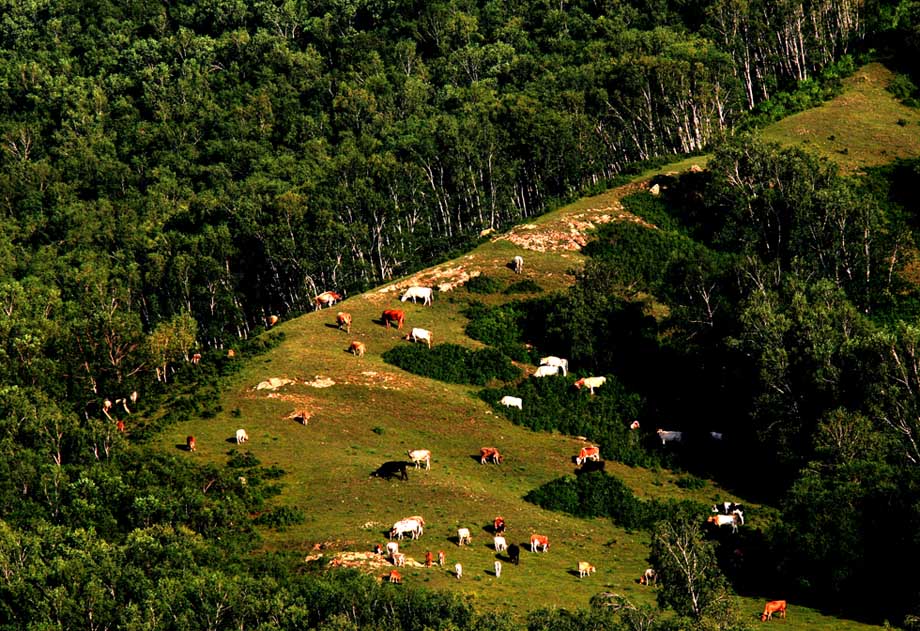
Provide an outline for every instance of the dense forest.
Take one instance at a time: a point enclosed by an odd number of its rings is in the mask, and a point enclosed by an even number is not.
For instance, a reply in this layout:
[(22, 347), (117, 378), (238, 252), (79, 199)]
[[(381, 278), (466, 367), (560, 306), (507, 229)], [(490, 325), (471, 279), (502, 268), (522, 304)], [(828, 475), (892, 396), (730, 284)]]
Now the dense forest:
[[(651, 420), (683, 407), (733, 419), (746, 456), (777, 469), (778, 484), (768, 489), (742, 483), (782, 505), (786, 528), (756, 548), (782, 561), (762, 581), (784, 580), (831, 603), (868, 591), (872, 616), (920, 614), (920, 595), (913, 584), (881, 581), (893, 560), (908, 568), (917, 562), (920, 362), (914, 296), (902, 283), (916, 229), (904, 196), (917, 167), (906, 164), (853, 183), (811, 157), (745, 142), (720, 144), (782, 91), (801, 85), (817, 93), (854, 65), (851, 55), (886, 41), (907, 73), (920, 47), (920, 5), (914, 2), (784, 1), (435, 2), (57, 2), (0, 2), (0, 526), (0, 628), (181, 629), (513, 628), (456, 597), (413, 589), (396, 591), (359, 575), (301, 574), (285, 555), (245, 556), (258, 541), (251, 518), (275, 492), (279, 472), (232, 459), (225, 468), (196, 467), (126, 441), (100, 407), (105, 397), (146, 410), (166, 423), (177, 413), (213, 414), (205, 397), (185, 398), (191, 389), (212, 393), (217, 378), (234, 370), (225, 349), (272, 341), (247, 341), (268, 316), (308, 310), (318, 290), (361, 290), (467, 247), (487, 229), (501, 229), (628, 172), (636, 162), (719, 147), (711, 171), (674, 182), (666, 201), (637, 201), (633, 210), (668, 229), (655, 236), (605, 232), (573, 294), (582, 326), (544, 331), (532, 341), (620, 379), (622, 398)], [(649, 628), (600, 607), (580, 613), (533, 613), (528, 628)], [(691, 365), (700, 376), (666, 402), (650, 396), (657, 368)], [(625, 297), (639, 287), (671, 308), (668, 334)], [(667, 541), (682, 535), (679, 519), (662, 530), (653, 554), (665, 555)], [(213, 353), (210, 368), (191, 374), (185, 362), (194, 352)], [(623, 443), (622, 458), (642, 463), (648, 446)], [(618, 340), (616, 325), (626, 321), (643, 335)], [(623, 371), (622, 357), (633, 357), (641, 371)], [(609, 264), (632, 251), (629, 267)], [(609, 446), (627, 438), (606, 432)]]

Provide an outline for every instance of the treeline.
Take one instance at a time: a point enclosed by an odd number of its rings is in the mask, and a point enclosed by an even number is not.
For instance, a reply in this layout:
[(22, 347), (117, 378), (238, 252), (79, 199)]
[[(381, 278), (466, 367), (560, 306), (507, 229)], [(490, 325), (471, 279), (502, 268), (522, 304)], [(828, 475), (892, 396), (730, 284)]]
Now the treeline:
[(224, 348), (258, 330), (266, 316), (308, 310), (318, 290), (365, 288), (466, 246), (485, 229), (504, 227), (619, 174), (636, 160), (700, 149), (731, 126), (755, 103), (829, 65), (872, 33), (900, 23), (888, 3), (824, 2), (663, 2), (490, 3), (445, 1), (436, 3), (116, 2), (104, 0), (88, 7), (72, 2), (8, 3), (0, 29), (0, 213), (0, 328), (13, 343), (3, 353), (5, 379), (65, 389), (81, 397), (137, 377), (167, 379), (167, 371), (193, 348)]
[[(615, 410), (595, 417), (580, 410), (539, 428), (579, 432), (601, 445), (601, 454), (631, 462), (630, 444), (641, 444), (657, 458), (701, 475), (714, 476), (739, 492), (779, 507), (782, 517), (744, 552), (749, 568), (735, 572), (744, 587), (784, 594), (853, 615), (910, 622), (920, 607), (920, 593), (913, 584), (879, 585), (877, 578), (894, 557), (910, 563), (920, 557), (915, 534), (918, 528), (920, 404), (920, 331), (916, 328), (920, 293), (912, 281), (918, 224), (909, 211), (919, 202), (913, 183), (920, 169), (918, 162), (899, 162), (858, 177), (841, 178), (831, 164), (796, 149), (783, 149), (745, 137), (719, 147), (705, 172), (660, 178), (661, 196), (643, 192), (623, 201), (657, 229), (630, 222), (607, 224), (586, 251), (593, 257), (565, 297), (548, 297), (487, 310), (473, 322), (503, 322), (505, 343), (568, 357), (576, 374), (609, 374), (610, 395), (598, 390), (590, 405), (602, 406), (606, 396), (618, 401)], [(584, 477), (539, 491), (540, 500), (572, 512), (575, 497), (607, 496), (608, 490)], [(652, 433), (656, 427), (687, 432), (688, 442), (663, 447)], [(505, 393), (524, 393), (546, 405), (530, 383), (483, 393), (490, 402)], [(580, 510), (602, 515), (624, 503), (607, 499), (605, 505)], [(634, 415), (640, 422), (641, 441), (625, 428)], [(561, 381), (562, 401), (579, 399), (578, 394)], [(714, 430), (724, 440), (702, 442)], [(523, 415), (509, 409), (512, 420)]]

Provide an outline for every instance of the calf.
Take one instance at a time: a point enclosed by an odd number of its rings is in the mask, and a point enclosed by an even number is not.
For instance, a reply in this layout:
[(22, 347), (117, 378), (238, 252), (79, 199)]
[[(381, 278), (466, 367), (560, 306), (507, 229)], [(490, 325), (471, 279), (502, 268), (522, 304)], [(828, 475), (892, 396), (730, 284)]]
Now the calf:
[(667, 431), (659, 428), (656, 432), (662, 442), (663, 447), (670, 442), (683, 442), (683, 432), (679, 431)]
[(596, 572), (596, 567), (586, 562), (582, 562), (578, 562), (577, 568), (579, 573), (580, 578), (584, 578), (586, 576)]
[(338, 312), (336, 318), (337, 327), (341, 330), (345, 330), (349, 334), (352, 322), (352, 317), (350, 313), (346, 312)]
[(502, 552), (507, 550), (507, 544), (504, 536), (495, 536), (493, 539), (494, 547), (496, 552)]
[(186, 446), (188, 451), (192, 452), (196, 451), (197, 447), (197, 442), (195, 436), (187, 436), (186, 442)]
[(768, 601), (765, 605), (764, 610), (761, 616), (761, 621), (765, 621), (772, 618), (772, 614), (776, 613), (785, 620), (786, 614), (786, 610), (787, 604), (785, 600), (778, 600), (776, 601)]
[(514, 397), (509, 395), (505, 395), (500, 399), (499, 403), (507, 407), (515, 407), (522, 411), (522, 399), (518, 397)]
[(520, 559), (520, 547), (516, 544), (512, 544), (508, 546), (507, 550), (510, 562), (515, 565), (519, 565)]
[(549, 545), (548, 537), (544, 535), (532, 534), (530, 538), (530, 546), (531, 552), (536, 552), (538, 548), (542, 548), (542, 552), (547, 552)]
[(236, 432), (236, 441), (238, 445), (249, 440), (249, 436), (245, 429), (238, 429)]
[(458, 528), (458, 546), (462, 546), (465, 542), (467, 545), (471, 545), (471, 534), (468, 528)]
[(349, 349), (356, 357), (361, 357), (365, 354), (366, 350), (366, 346), (363, 342), (355, 340), (351, 342)]
[(413, 342), (424, 341), (429, 349), (431, 348), (433, 335), (431, 331), (420, 328), (413, 328), (409, 334), (407, 335), (405, 339)]

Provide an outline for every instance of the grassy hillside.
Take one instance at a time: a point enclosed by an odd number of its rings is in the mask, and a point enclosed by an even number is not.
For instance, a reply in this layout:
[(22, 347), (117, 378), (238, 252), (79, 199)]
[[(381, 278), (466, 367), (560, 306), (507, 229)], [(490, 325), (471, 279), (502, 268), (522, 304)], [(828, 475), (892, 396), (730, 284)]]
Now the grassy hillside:
[[(383, 309), (398, 307), (406, 309), (406, 326), (431, 329), (436, 343), (479, 344), (465, 337), (462, 309), (471, 298), (500, 303), (510, 296), (470, 294), (464, 287), (436, 295), (433, 307), (398, 302), (401, 289), (413, 284), (436, 285), (478, 271), (506, 285), (521, 279), (506, 266), (516, 253), (525, 259), (524, 276), (551, 292), (573, 283), (572, 271), (584, 263), (579, 249), (599, 222), (636, 220), (624, 211), (618, 200), (643, 184), (635, 184), (579, 201), (496, 237), (462, 257), (345, 301), (337, 306), (276, 325), (286, 340), (269, 353), (245, 364), (221, 401), (223, 411), (213, 419), (188, 421), (172, 428), (157, 439), (163, 449), (180, 449), (188, 433), (198, 437), (198, 451), (186, 457), (217, 463), (225, 463), (229, 450), (248, 449), (265, 465), (277, 465), (286, 471), (279, 502), (305, 511), (306, 522), (282, 532), (264, 531), (266, 548), (298, 551), (326, 565), (343, 552), (369, 551), (393, 522), (408, 515), (423, 515), (428, 525), (422, 539), (402, 545), (408, 556), (420, 562), (427, 550), (447, 552), (447, 568), (406, 567), (404, 581), (468, 594), (483, 607), (504, 606), (519, 614), (541, 606), (582, 607), (599, 591), (616, 591), (639, 603), (654, 603), (654, 590), (636, 584), (647, 563), (648, 535), (620, 530), (606, 520), (582, 520), (540, 509), (520, 499), (530, 490), (573, 470), (571, 458), (585, 442), (574, 437), (530, 432), (494, 415), (470, 387), (445, 384), (408, 374), (382, 362), (381, 353), (405, 342), (403, 332), (385, 328), (378, 320)], [(898, 155), (918, 155), (917, 111), (888, 114), (896, 105), (879, 87), (884, 68), (872, 65), (857, 73), (840, 99), (772, 126), (764, 136), (784, 142), (806, 142), (836, 158), (845, 157), (850, 171)], [(630, 468), (610, 462), (607, 470), (624, 479), (640, 496), (689, 498), (708, 503), (733, 496), (709, 484), (696, 492), (677, 487), (677, 473)], [(532, 531), (548, 535), (553, 544), (547, 554), (524, 553), (519, 568), (506, 564), (500, 580), (492, 575), (491, 535), (484, 529), (499, 514), (507, 518), (509, 542), (525, 543)], [(430, 472), (410, 470), (408, 481), (386, 481), (368, 475), (385, 461), (404, 460), (408, 449), (432, 449), (433, 460)], [(797, 629), (860, 629), (868, 626), (827, 616), (792, 604), (786, 626)], [(739, 610), (753, 622), (765, 598), (782, 598), (780, 593), (739, 599)], [(507, 456), (503, 466), (481, 465), (476, 456), (481, 446), (496, 446)], [(350, 335), (334, 327), (338, 309), (352, 313), (353, 325)], [(887, 137), (863, 120), (871, 114), (882, 120), (895, 116)], [(255, 385), (274, 376), (294, 381), (278, 390), (256, 390)], [(597, 565), (597, 575), (579, 580), (574, 568), (582, 559)], [(464, 525), (473, 532), (473, 546), (457, 547), (456, 530)], [(346, 352), (351, 340), (363, 340), (369, 351), (361, 359)], [(755, 527), (768, 511), (750, 507), (746, 527)], [(236, 447), (232, 436), (242, 426), (252, 438), (247, 445)], [(464, 565), (464, 579), (455, 580), (451, 568), (458, 561)], [(292, 420), (299, 409), (310, 413), (306, 426)], [(905, 128), (895, 120), (913, 115)], [(367, 570), (382, 576), (383, 568), (367, 566)], [(820, 139), (834, 136), (826, 147)]]

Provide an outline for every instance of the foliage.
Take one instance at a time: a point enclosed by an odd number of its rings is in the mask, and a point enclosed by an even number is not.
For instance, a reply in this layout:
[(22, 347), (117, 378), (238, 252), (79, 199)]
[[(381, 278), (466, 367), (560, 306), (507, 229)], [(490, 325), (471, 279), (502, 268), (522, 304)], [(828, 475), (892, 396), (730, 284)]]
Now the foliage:
[(303, 511), (296, 508), (285, 506), (281, 506), (260, 514), (254, 521), (255, 524), (272, 528), (276, 530), (283, 531), (289, 526), (299, 524), (305, 522), (305, 515)]
[(437, 344), (430, 349), (418, 344), (409, 346), (400, 346), (385, 352), (382, 356), (385, 361), (412, 373), (452, 383), (483, 385), (494, 379), (502, 381), (509, 381), (518, 377), (520, 372), (501, 351), (489, 348), (474, 351), (455, 344)]
[(544, 290), (540, 285), (531, 279), (525, 279), (513, 283), (503, 290), (503, 294), (530, 293), (540, 293)]
[(479, 275), (468, 280), (463, 286), (471, 293), (484, 294), (493, 294), (502, 291), (502, 283), (496, 279), (485, 275)]

